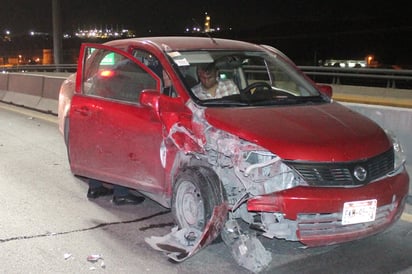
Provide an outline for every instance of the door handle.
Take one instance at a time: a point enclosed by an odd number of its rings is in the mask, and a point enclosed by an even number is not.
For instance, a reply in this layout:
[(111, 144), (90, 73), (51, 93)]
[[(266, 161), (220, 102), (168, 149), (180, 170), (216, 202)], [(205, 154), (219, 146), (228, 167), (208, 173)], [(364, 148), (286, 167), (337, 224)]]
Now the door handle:
[(91, 112), (89, 108), (86, 106), (82, 106), (82, 107), (74, 109), (74, 112), (78, 113), (83, 116), (90, 116)]

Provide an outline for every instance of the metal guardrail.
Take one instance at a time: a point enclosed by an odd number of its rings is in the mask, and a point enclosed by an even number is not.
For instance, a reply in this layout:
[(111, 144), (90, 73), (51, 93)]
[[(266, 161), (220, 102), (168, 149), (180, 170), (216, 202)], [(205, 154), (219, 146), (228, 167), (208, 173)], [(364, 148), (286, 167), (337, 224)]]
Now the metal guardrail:
[(298, 67), (316, 82), (335, 84), (379, 87), (409, 89), (412, 89), (412, 70), (385, 69), (379, 68), (348, 68), (328, 67), (306, 66), (300, 66)]
[[(383, 87), (387, 88), (412, 89), (412, 70), (383, 69), (379, 68), (348, 68), (330, 67), (308, 66), (299, 66), (299, 68), (316, 82), (331, 84), (353, 85), (360, 86)], [(0, 66), (0, 72), (75, 72), (77, 68), (77, 64), (62, 64), (58, 65), (28, 65), (6, 66)]]
[(26, 65), (4, 66), (0, 66), (0, 72), (75, 72), (77, 69), (77, 64), (61, 64), (57, 65)]

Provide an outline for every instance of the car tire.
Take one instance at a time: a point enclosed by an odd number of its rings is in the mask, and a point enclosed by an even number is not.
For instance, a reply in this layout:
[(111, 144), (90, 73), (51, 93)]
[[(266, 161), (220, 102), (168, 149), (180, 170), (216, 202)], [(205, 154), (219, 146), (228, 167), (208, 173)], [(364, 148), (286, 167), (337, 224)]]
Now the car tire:
[(179, 228), (195, 228), (202, 231), (212, 215), (214, 207), (223, 203), (226, 201), (225, 192), (223, 187), (217, 175), (210, 169), (198, 166), (196, 167), (189, 167), (182, 171), (177, 177), (173, 187), (172, 210), (173, 216)]
[(65, 120), (64, 125), (64, 139), (66, 147), (66, 149), (68, 157), (69, 165), (71, 162), (70, 157), (69, 140), (69, 122), (70, 120), (68, 116), (66, 115), (64, 119)]
[(70, 121), (68, 116), (66, 115), (64, 118), (64, 140), (67, 147), (68, 147), (69, 130), (69, 121)]

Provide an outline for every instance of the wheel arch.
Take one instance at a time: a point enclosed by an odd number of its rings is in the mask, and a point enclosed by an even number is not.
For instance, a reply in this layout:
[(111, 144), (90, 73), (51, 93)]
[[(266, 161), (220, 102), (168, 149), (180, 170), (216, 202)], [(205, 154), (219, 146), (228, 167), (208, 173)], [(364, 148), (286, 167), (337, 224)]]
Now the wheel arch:
[[(193, 182), (194, 185), (198, 184), (200, 192), (204, 205), (205, 210), (204, 215), (205, 220), (204, 225), (211, 219), (214, 207), (226, 202), (227, 202), (227, 198), (226, 191), (219, 177), (211, 167), (200, 165), (189, 165), (191, 166), (186, 166), (180, 169), (177, 174), (173, 183), (173, 187), (171, 205), (173, 217), (180, 227), (182, 227), (182, 223), (179, 219), (179, 212), (178, 205), (176, 205), (178, 198), (178, 188), (181, 183), (186, 180)], [(208, 196), (202, 196), (206, 194)]]

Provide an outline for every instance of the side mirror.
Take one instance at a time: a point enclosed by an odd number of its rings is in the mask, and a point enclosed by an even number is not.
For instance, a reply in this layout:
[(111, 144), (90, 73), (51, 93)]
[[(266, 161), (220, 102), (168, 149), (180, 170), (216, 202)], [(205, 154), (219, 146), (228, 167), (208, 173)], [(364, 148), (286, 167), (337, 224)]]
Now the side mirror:
[(147, 89), (149, 90), (143, 90), (140, 95), (139, 102), (142, 106), (145, 106), (150, 108), (157, 112), (158, 112), (159, 108), (159, 103), (160, 93), (156, 90), (151, 90)]
[(317, 87), (321, 93), (322, 93), (330, 98), (332, 98), (333, 92), (332, 87), (330, 85), (318, 84), (317, 83)]

